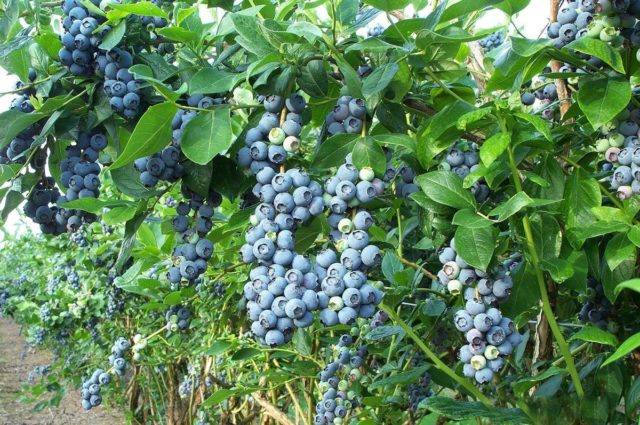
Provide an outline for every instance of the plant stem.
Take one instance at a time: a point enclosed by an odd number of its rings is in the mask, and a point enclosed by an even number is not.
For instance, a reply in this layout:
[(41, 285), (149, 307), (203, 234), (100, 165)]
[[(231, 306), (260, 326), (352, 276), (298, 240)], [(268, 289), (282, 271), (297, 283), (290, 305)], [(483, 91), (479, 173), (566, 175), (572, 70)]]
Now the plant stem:
[[(564, 359), (579, 398), (583, 397), (584, 393), (576, 367), (568, 345), (559, 327), (552, 309), (550, 303), (546, 285), (543, 273), (539, 265), (540, 263), (536, 248), (529, 216), (525, 213), (522, 219), (528, 250), (531, 257), (531, 265), (534, 269), (539, 288), (542, 304), (543, 311), (546, 317), (552, 332)], [(517, 192), (523, 191), (519, 173), (515, 161), (512, 148), (508, 147), (509, 163)], [(500, 118), (501, 126), (504, 126), (504, 121)]]
[(458, 375), (442, 361), (440, 359), (435, 353), (430, 350), (418, 335), (414, 332), (412, 328), (399, 317), (392, 308), (384, 304), (380, 304), (379, 307), (387, 313), (392, 320), (394, 322), (402, 328), (410, 338), (414, 340), (414, 341), (433, 363), (435, 367), (443, 372), (471, 394), (482, 403), (488, 407), (492, 406), (491, 400), (484, 395), (479, 389), (474, 386), (467, 380)]

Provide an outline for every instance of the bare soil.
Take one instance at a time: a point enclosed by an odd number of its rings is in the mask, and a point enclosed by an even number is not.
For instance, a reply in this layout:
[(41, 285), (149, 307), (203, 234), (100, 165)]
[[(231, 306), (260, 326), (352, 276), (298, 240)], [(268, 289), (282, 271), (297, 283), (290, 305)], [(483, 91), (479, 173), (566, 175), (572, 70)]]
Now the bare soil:
[(78, 424), (103, 425), (118, 425), (127, 423), (122, 415), (107, 406), (101, 406), (88, 412), (83, 411), (79, 403), (80, 397), (79, 392), (75, 389), (69, 389), (57, 408), (46, 408), (41, 411), (34, 411), (33, 406), (18, 401), (19, 392), (22, 386), (27, 380), (28, 375), (35, 367), (50, 364), (53, 357), (51, 353), (44, 351), (30, 352), (24, 359), (20, 359), (24, 349), (24, 339), (20, 334), (20, 327), (9, 319), (0, 318), (0, 425), (74, 425)]

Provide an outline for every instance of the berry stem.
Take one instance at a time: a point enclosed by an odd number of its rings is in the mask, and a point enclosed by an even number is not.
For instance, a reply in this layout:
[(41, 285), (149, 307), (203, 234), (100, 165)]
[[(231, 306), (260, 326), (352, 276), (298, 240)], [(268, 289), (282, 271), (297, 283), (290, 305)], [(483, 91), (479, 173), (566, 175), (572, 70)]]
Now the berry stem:
[[(536, 248), (531, 225), (528, 214), (526, 212), (523, 216), (522, 221), (529, 253), (531, 260), (530, 264), (534, 269), (539, 288), (542, 304), (542, 308), (560, 350), (565, 361), (567, 370), (570, 374), (579, 398), (583, 397), (584, 393), (576, 367), (568, 345), (559, 327), (551, 306), (543, 273), (539, 266), (540, 262)], [(518, 192), (523, 192), (522, 185), (514, 157), (512, 146), (508, 146), (508, 150), (509, 162), (515, 187)], [(503, 120), (499, 116), (499, 121), (504, 132), (506, 128)]]
[(382, 303), (379, 306), (382, 310), (386, 312), (391, 320), (403, 329), (407, 334), (429, 358), (434, 363), (435, 367), (443, 372), (451, 378), (483, 404), (488, 407), (492, 406), (491, 400), (485, 396), (482, 392), (468, 381), (458, 375), (442, 361), (440, 359), (435, 353), (431, 351), (419, 336), (414, 332), (412, 328), (399, 317), (392, 308)]

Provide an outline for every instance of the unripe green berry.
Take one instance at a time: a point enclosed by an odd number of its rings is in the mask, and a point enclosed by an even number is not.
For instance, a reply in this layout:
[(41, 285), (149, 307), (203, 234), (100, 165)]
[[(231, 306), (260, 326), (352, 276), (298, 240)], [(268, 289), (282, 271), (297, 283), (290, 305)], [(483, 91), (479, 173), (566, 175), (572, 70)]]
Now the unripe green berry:
[(284, 141), (286, 137), (286, 135), (282, 129), (278, 127), (274, 127), (276, 128), (271, 129), (268, 136), (269, 140), (272, 144), (279, 145), (283, 144)]
[(359, 178), (364, 181), (371, 181), (375, 178), (375, 174), (374, 170), (370, 167), (365, 167), (360, 170), (359, 174)]

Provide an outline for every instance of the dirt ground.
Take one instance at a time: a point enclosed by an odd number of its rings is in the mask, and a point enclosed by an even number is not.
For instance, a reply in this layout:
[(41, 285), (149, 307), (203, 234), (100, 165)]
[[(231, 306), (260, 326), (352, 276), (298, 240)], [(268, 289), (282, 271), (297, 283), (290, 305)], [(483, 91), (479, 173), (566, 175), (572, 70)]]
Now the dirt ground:
[(79, 403), (80, 398), (78, 390), (71, 390), (65, 395), (57, 409), (48, 408), (38, 412), (33, 411), (32, 406), (17, 401), (17, 394), (23, 383), (27, 381), (28, 374), (37, 366), (49, 364), (53, 354), (43, 351), (28, 354), (24, 360), (20, 359), (24, 346), (24, 339), (20, 334), (20, 327), (10, 320), (5, 318), (0, 318), (0, 425), (71, 425), (80, 424), (103, 425), (120, 425), (125, 423), (123, 417), (106, 406), (101, 406), (88, 412), (83, 411)]

